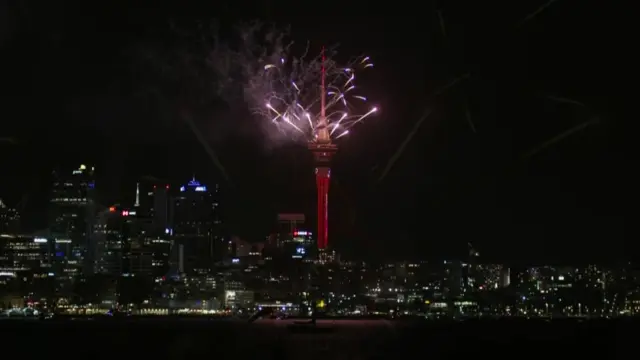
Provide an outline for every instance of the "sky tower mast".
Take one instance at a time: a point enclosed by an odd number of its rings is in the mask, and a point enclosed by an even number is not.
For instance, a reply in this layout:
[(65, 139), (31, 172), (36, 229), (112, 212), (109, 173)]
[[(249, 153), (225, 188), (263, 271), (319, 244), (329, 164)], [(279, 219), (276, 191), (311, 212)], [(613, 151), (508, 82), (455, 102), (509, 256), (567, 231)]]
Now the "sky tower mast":
[(317, 190), (317, 222), (318, 226), (317, 233), (317, 243), (319, 251), (324, 251), (328, 246), (328, 198), (330, 178), (330, 167), (331, 159), (337, 150), (337, 146), (331, 142), (330, 134), (327, 125), (325, 109), (326, 105), (325, 72), (325, 50), (323, 46), (322, 50), (321, 89), (321, 105), (320, 116), (316, 124), (316, 133), (314, 138), (309, 144), (309, 149), (314, 155)]

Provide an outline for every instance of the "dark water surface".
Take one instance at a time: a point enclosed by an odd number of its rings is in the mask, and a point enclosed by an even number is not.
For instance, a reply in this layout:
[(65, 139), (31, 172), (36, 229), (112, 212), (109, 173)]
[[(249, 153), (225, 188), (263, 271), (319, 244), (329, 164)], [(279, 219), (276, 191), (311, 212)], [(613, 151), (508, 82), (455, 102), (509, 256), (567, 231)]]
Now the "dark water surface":
[(612, 359), (626, 357), (634, 353), (640, 320), (591, 320), (587, 321), (567, 320), (491, 320), (455, 322), (364, 320), (319, 320), (316, 330), (295, 324), (289, 320), (260, 320), (251, 324), (240, 320), (160, 319), (132, 319), (89, 321), (43, 321), (1, 320), (0, 326), (2, 358), (41, 359), (45, 357), (63, 357), (67, 359), (109, 359), (134, 357), (152, 359), (192, 359), (196, 357), (223, 359), (394, 359), (402, 357), (442, 359), (473, 355), (504, 359), (589, 356), (594, 359)]

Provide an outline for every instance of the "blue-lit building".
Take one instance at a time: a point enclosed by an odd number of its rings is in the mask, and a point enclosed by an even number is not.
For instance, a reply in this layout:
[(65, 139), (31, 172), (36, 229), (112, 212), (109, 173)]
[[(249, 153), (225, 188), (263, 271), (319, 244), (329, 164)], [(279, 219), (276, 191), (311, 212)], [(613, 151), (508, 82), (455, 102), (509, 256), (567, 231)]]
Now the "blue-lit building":
[(302, 259), (307, 259), (311, 257), (315, 254), (315, 243), (313, 239), (313, 233), (309, 231), (303, 230), (297, 230), (293, 232), (293, 233), (291, 238), (284, 241), (284, 245), (285, 251), (291, 253), (293, 258)]
[(180, 187), (172, 202), (171, 220), (174, 245), (174, 255), (177, 259), (178, 273), (195, 274), (203, 274), (211, 271), (217, 256), (216, 251), (218, 243), (222, 243), (220, 232), (221, 223), (220, 219), (218, 197), (218, 185), (208, 186), (199, 182), (194, 177), (190, 182)]

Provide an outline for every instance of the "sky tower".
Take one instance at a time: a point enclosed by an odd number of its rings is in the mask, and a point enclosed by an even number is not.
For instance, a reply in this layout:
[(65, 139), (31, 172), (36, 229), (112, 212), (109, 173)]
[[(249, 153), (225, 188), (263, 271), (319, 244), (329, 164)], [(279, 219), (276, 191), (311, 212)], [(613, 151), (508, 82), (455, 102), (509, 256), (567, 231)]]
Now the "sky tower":
[(330, 179), (330, 165), (332, 157), (338, 149), (336, 145), (332, 143), (329, 131), (325, 112), (326, 108), (325, 69), (325, 55), (323, 46), (322, 53), (321, 99), (321, 106), (320, 115), (317, 122), (315, 138), (309, 144), (309, 148), (314, 156), (316, 181), (317, 187), (317, 222), (318, 226), (317, 233), (317, 244), (319, 250), (325, 250), (328, 246), (328, 199)]

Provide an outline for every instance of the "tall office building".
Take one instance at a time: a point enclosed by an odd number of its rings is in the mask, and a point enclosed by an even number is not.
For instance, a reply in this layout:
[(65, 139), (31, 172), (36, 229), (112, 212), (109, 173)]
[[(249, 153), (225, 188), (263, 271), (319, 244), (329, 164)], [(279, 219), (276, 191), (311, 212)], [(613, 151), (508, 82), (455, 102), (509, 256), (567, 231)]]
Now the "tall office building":
[(59, 240), (60, 248), (56, 250), (64, 262), (65, 275), (71, 278), (81, 274), (83, 270), (89, 271), (95, 261), (90, 257), (94, 252), (91, 248), (91, 235), (95, 218), (96, 209), (95, 194), (94, 168), (80, 165), (78, 169), (68, 172), (53, 172), (53, 186), (50, 201), (50, 232)]
[(215, 251), (217, 242), (221, 242), (220, 229), (221, 223), (219, 218), (217, 197), (218, 193), (218, 186), (209, 187), (197, 181), (195, 177), (185, 185), (180, 187), (172, 202), (171, 220), (174, 243), (174, 250), (172, 255), (177, 256), (178, 270), (184, 273), (205, 273), (212, 270), (216, 257)]
[[(168, 274), (170, 269), (169, 263), (171, 250), (172, 236), (173, 232), (169, 221), (170, 207), (170, 186), (164, 182), (154, 179), (145, 179), (136, 184), (135, 202), (131, 211), (135, 212), (135, 217), (140, 231), (139, 238), (131, 243), (131, 255), (132, 273), (141, 272), (149, 273), (154, 277), (159, 278)], [(146, 265), (149, 260), (151, 261), (151, 269)]]
[(165, 229), (169, 228), (169, 210), (170, 212), (169, 203), (170, 200), (169, 195), (169, 185), (160, 186), (154, 186), (153, 191), (153, 206), (151, 214), (151, 219), (154, 232), (164, 233)]
[(100, 212), (97, 217), (97, 220), (94, 226), (93, 239), (93, 244), (92, 248), (94, 252), (91, 256), (94, 260), (93, 268), (90, 273), (106, 275), (119, 276), (123, 273), (123, 257), (125, 249), (125, 242), (122, 234), (123, 220), (124, 220), (121, 212), (117, 207), (113, 206)]
[(137, 210), (113, 206), (99, 213), (94, 229), (93, 239), (95, 252), (94, 273), (112, 276), (129, 276), (144, 275), (149, 276), (154, 275), (154, 268), (153, 239), (147, 236), (142, 229), (143, 224), (137, 216)]
[(169, 225), (170, 197), (169, 195), (170, 185), (156, 181), (144, 181), (136, 183), (136, 199), (133, 208), (137, 213), (137, 217), (146, 221), (148, 225), (145, 231), (153, 233), (153, 235), (159, 235), (164, 234)]

